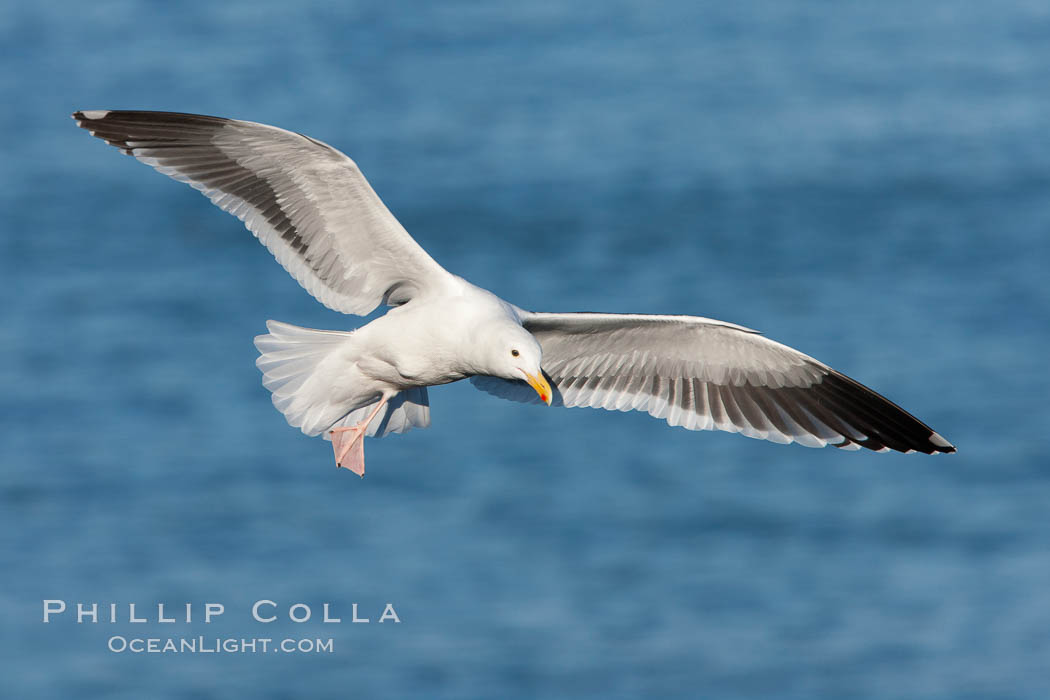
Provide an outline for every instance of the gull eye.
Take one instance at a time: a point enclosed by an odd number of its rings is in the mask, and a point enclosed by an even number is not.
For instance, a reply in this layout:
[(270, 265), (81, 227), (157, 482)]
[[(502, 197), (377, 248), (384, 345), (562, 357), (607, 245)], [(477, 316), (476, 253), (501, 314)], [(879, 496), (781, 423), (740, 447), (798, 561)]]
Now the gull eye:
[(518, 357), (520, 354), (518, 350), (516, 349), (512, 349), (511, 351), (511, 355), (515, 357)]

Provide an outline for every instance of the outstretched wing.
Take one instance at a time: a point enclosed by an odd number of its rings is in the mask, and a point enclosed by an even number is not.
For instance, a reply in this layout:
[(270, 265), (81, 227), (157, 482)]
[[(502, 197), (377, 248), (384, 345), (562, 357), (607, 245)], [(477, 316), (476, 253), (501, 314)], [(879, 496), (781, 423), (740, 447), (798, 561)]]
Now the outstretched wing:
[[(889, 400), (819, 361), (743, 327), (699, 317), (569, 313), (523, 313), (523, 326), (537, 338), (543, 349), (543, 368), (554, 390), (554, 402), (570, 407), (585, 406), (623, 411), (640, 410), (691, 430), (722, 430), (782, 443), (796, 442), (805, 446), (925, 452), (955, 452), (955, 448), (937, 433)], [(481, 376), (472, 378), (476, 386), (497, 396), (527, 402), (538, 400), (535, 392), (523, 383)]]
[(98, 110), (73, 113), (78, 125), (164, 174), (195, 187), (219, 207), (241, 219), (297, 281), (324, 305), (343, 313), (365, 315), (382, 303), (397, 305), (448, 284), (451, 278), (407, 233), (374, 192), (354, 162), (338, 150), (306, 136), (261, 124), (200, 115), (160, 112)]

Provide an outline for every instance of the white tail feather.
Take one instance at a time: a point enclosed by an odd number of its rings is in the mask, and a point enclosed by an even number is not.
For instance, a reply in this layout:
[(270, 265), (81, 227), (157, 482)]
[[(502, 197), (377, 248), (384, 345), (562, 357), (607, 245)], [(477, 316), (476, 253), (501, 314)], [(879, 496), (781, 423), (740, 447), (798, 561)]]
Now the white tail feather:
[[(327, 431), (336, 426), (354, 425), (365, 419), (374, 406), (375, 400), (364, 406), (349, 405), (334, 395), (334, 377), (321, 366), (334, 352), (343, 348), (353, 336), (353, 332), (315, 330), (271, 320), (266, 323), (269, 334), (257, 336), (254, 342), (261, 355), (255, 363), (263, 374), (263, 384), (272, 394), (272, 402), (292, 426), (298, 427), (307, 435), (325, 434), (325, 439), (330, 439)], [(404, 432), (413, 427), (427, 427), (429, 423), (428, 395), (425, 388), (415, 388), (394, 396), (369, 425), (367, 435), (381, 437), (386, 434)]]

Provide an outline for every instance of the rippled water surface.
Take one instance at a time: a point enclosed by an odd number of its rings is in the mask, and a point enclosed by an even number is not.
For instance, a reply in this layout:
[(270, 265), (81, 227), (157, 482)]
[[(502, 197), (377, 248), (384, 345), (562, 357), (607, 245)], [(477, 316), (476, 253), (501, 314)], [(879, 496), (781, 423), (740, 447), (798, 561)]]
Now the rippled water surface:
[[(1050, 474), (1047, 455), (1050, 225), (1050, 11), (1040, 2), (829, 4), (821, 2), (510, 3), (250, 2), (100, 2), (9, 3), (0, 9), (0, 128), (0, 278), (5, 300), (0, 327), (0, 642), (9, 696), (70, 698), (617, 697), (1046, 697), (1050, 692)], [(75, 128), (68, 113), (83, 108), (155, 108), (243, 117), (302, 131), (348, 151), (408, 230), (446, 267), (528, 309), (694, 313), (742, 323), (822, 359), (900, 402), (959, 446), (959, 455), (934, 458), (784, 447), (730, 435), (674, 430), (648, 416), (516, 406), (457, 384), (432, 391), (432, 428), (369, 443), (366, 479), (333, 469), (329, 445), (288, 428), (260, 384), (252, 341), (269, 317), (311, 327), (350, 328), (361, 321), (323, 309), (229, 215)], [(137, 654), (106, 651), (109, 638), (332, 638), (332, 654)], [(43, 599), (122, 604), (120, 623), (75, 624), (72, 612), (42, 625)], [(193, 623), (127, 622), (127, 603), (150, 607), (194, 605)], [(274, 600), (282, 620), (265, 626), (249, 615), (253, 601)], [(289, 605), (311, 605), (310, 622), (287, 622)], [(207, 602), (225, 604), (226, 613), (208, 625), (201, 619)], [(389, 602), (402, 622), (377, 622)], [(319, 622), (323, 602), (342, 624)], [(350, 623), (354, 602), (370, 624)]]

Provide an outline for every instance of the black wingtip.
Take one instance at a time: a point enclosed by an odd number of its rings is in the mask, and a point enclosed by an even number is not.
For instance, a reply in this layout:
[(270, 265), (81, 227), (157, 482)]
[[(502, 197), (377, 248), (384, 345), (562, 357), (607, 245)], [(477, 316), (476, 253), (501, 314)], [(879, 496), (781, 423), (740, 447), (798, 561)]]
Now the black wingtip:
[(957, 451), (956, 447), (945, 439), (937, 432), (932, 432), (928, 439), (932, 447), (931, 451), (927, 454), (943, 453), (944, 454), (952, 454)]
[(204, 115), (170, 112), (127, 110), (77, 110), (71, 115), (78, 126), (129, 155), (134, 155), (137, 148), (150, 147), (170, 147), (211, 136), (231, 120)]
[(811, 388), (817, 393), (812, 397), (820, 408), (830, 409), (830, 415), (818, 415), (821, 420), (827, 419), (836, 422), (841, 418), (864, 434), (865, 438), (849, 440), (868, 449), (879, 451), (886, 449), (907, 453), (918, 452), (926, 454), (945, 453), (954, 453), (956, 448), (939, 434), (896, 404), (853, 379), (832, 369), (824, 375), (823, 381)]

